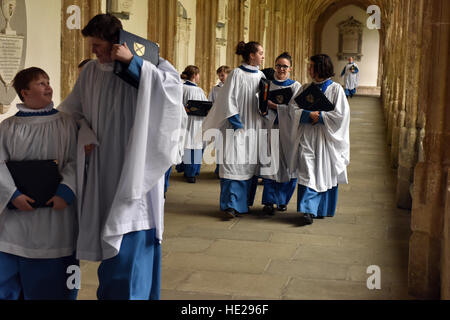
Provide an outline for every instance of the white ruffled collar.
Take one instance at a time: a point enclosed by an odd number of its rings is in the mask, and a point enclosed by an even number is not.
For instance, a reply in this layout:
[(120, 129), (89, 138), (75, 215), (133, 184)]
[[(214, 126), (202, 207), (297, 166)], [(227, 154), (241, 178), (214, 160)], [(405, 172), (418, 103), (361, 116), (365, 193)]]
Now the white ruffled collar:
[(246, 68), (252, 70), (257, 71), (261, 68), (258, 66), (252, 66), (245, 63), (242, 63), (241, 65)]
[(54, 103), (53, 102), (44, 108), (40, 109), (33, 109), (29, 108), (24, 104), (23, 103), (17, 104), (17, 109), (22, 112), (27, 113), (43, 113), (51, 111), (54, 107)]

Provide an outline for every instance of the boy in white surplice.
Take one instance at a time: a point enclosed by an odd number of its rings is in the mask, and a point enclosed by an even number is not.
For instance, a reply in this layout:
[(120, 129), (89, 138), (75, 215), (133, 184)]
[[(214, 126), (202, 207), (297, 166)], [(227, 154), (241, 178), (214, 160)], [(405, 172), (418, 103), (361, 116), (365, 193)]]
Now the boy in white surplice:
[[(76, 300), (78, 290), (70, 290), (67, 286), (67, 271), (70, 266), (79, 265), (75, 257), (77, 223), (76, 218), (76, 210), (74, 205), (76, 185), (76, 144), (77, 132), (76, 125), (71, 117), (53, 108), (52, 97), (53, 92), (49, 82), (49, 77), (41, 68), (30, 68), (17, 73), (13, 85), (24, 104), (17, 104), (19, 113), (3, 121), (0, 126), (0, 300), (16, 300), (20, 299), (31, 300)], [(7, 164), (12, 161), (22, 163), (32, 161), (57, 160), (58, 169), (62, 179), (53, 197), (47, 200), (46, 207), (37, 206), (36, 199), (31, 199), (30, 194), (23, 194), (24, 188), (18, 189)]]

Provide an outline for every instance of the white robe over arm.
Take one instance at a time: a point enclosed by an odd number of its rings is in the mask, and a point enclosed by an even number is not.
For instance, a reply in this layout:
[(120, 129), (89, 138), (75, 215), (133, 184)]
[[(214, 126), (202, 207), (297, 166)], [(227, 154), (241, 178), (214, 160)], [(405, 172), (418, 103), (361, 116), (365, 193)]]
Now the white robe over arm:
[[(97, 148), (90, 154), (80, 204), (80, 236), (78, 240), (78, 258), (97, 261), (114, 257), (119, 251), (123, 234), (156, 228), (157, 239), (162, 240), (164, 204), (163, 193), (165, 172), (173, 165), (180, 162), (180, 136), (184, 136), (182, 129), (186, 119), (186, 113), (182, 105), (182, 84), (177, 71), (165, 59), (161, 59), (158, 68), (145, 60), (141, 70), (139, 91), (113, 74), (113, 64), (101, 64), (96, 60), (90, 62), (83, 69), (73, 91), (61, 105), (62, 109), (85, 121), (88, 132), (87, 137), (98, 142)], [(79, 155), (77, 159), (82, 159), (85, 155)], [(84, 151), (80, 145), (79, 153)]]

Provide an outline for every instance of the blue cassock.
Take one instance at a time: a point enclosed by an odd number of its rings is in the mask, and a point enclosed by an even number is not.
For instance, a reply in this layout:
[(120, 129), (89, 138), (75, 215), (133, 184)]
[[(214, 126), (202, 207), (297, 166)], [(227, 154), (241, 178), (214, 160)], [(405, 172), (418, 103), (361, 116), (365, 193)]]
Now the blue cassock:
[[(312, 214), (316, 217), (333, 217), (335, 214), (337, 203), (338, 187), (333, 188), (325, 192), (318, 192), (310, 188), (300, 185), (298, 188), (297, 211), (299, 212)], [(310, 112), (303, 111), (301, 123), (311, 123)], [(327, 89), (333, 82), (330, 79), (319, 86), (324, 94)], [(318, 126), (319, 125), (324, 125), (323, 119), (321, 114)]]

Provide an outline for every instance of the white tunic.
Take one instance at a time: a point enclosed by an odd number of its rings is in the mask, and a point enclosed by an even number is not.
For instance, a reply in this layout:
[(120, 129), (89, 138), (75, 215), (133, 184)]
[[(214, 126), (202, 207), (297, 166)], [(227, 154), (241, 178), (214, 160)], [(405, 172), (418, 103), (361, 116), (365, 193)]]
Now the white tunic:
[(68, 115), (60, 112), (55, 114), (43, 116), (19, 117), (13, 116), (3, 121), (0, 125), (0, 251), (23, 257), (35, 259), (51, 259), (69, 256), (74, 253), (76, 246), (77, 227), (76, 214), (76, 204), (74, 203), (61, 211), (56, 211), (51, 208), (40, 208), (30, 212), (22, 212), (15, 210), (9, 210), (5, 208), (17, 189), (4, 161), (49, 160), (58, 160), (59, 170), (63, 178), (62, 183), (66, 185), (75, 193), (76, 189), (76, 147), (77, 131), (76, 122)]
[[(292, 148), (289, 150), (285, 150), (289, 165), (294, 170), (298, 170), (298, 183), (319, 192), (324, 192), (340, 184), (348, 184), (347, 171), (346, 169), (350, 162), (350, 140), (349, 136), (350, 110), (347, 98), (341, 85), (337, 83), (332, 83), (325, 92), (325, 96), (336, 106), (334, 111), (322, 113), (324, 125), (301, 124), (300, 121), (303, 110), (299, 108), (293, 99), (288, 107), (284, 106), (280, 106), (278, 112), (281, 122), (286, 123), (290, 122), (292, 126), (282, 127), (280, 129), (284, 135), (292, 137), (291, 142)], [(307, 85), (301, 88), (299, 94), (309, 86)]]
[(359, 69), (358, 65), (355, 63), (351, 64), (347, 64), (345, 68), (344, 81), (344, 85), (346, 89), (352, 90), (357, 88), (359, 83), (359, 76), (360, 78), (359, 72), (357, 73), (352, 73), (351, 70), (352, 66), (354, 66)]
[[(268, 131), (268, 151), (270, 155), (270, 166), (273, 167), (274, 173), (268, 175), (261, 171), (261, 177), (268, 179), (274, 180), (281, 183), (284, 182), (288, 182), (292, 179), (297, 177), (297, 172), (291, 172), (288, 164), (288, 160), (285, 156), (287, 152), (282, 149), (290, 150), (292, 147), (290, 143), (291, 139), (290, 136), (282, 135), (280, 131), (279, 132), (279, 139), (271, 142), (271, 130), (279, 130), (280, 126), (284, 127), (288, 127), (291, 125), (290, 121), (286, 122), (283, 122), (278, 119), (278, 124), (275, 123), (277, 112), (269, 108), (269, 113), (265, 118), (265, 126)], [(272, 81), (270, 87), (270, 91), (274, 91), (280, 89), (291, 88), (293, 93), (293, 98), (297, 96), (299, 91), (301, 88), (301, 84), (296, 81), (287, 86), (281, 86)], [(287, 105), (278, 105), (281, 106), (287, 107)], [(272, 171), (271, 169), (266, 172)], [(266, 165), (261, 167), (267, 167)]]
[[(80, 227), (77, 248), (77, 255), (79, 259), (98, 261), (114, 257), (119, 251), (123, 236), (128, 233), (156, 228), (156, 237), (162, 241), (164, 204), (163, 193), (165, 172), (173, 165), (181, 161), (179, 137), (185, 135), (180, 130), (186, 115), (182, 105), (182, 82), (177, 72), (167, 61), (160, 59), (159, 68), (144, 60), (141, 72), (139, 91), (122, 80), (113, 73), (113, 64), (101, 64), (96, 60), (90, 62), (83, 69), (73, 91), (62, 104), (61, 109), (71, 113), (79, 120), (80, 128), (78, 145), (79, 183), (83, 197), (79, 203), (79, 219)], [(90, 144), (98, 144), (89, 157), (89, 165), (83, 182), (84, 146)]]
[(210, 93), (208, 97), (208, 100), (214, 103), (216, 100), (219, 93), (221, 89), (224, 85), (221, 81), (220, 83), (212, 88)]
[[(256, 71), (256, 73), (248, 72), (238, 68), (234, 69), (228, 77), (225, 84), (221, 90), (213, 107), (203, 123), (203, 130), (204, 134), (210, 129), (219, 129), (223, 138), (223, 146), (224, 150), (223, 163), (220, 167), (219, 174), (221, 178), (232, 180), (245, 181), (250, 179), (257, 174), (258, 164), (258, 145), (257, 136), (260, 130), (263, 126), (263, 119), (258, 110), (258, 88), (260, 81), (264, 74), (255, 67), (243, 64), (243, 67)], [(232, 135), (232, 126), (227, 119), (238, 114), (245, 129), (237, 131), (235, 138), (227, 137), (227, 128)], [(220, 149), (221, 142), (216, 138), (216, 145)], [(246, 135), (251, 138), (245, 143)]]
[[(202, 150), (204, 146), (201, 138), (202, 126), (203, 121), (205, 117), (195, 116), (188, 116), (185, 144), (184, 147), (185, 149), (196, 150)], [(187, 82), (183, 86), (183, 105), (186, 106), (189, 100), (208, 101), (204, 92), (200, 87), (186, 84)]]

